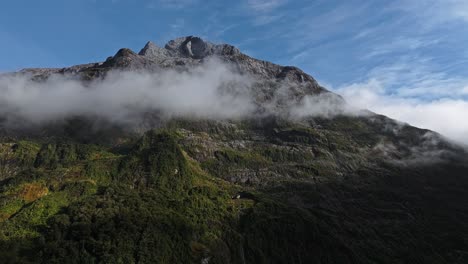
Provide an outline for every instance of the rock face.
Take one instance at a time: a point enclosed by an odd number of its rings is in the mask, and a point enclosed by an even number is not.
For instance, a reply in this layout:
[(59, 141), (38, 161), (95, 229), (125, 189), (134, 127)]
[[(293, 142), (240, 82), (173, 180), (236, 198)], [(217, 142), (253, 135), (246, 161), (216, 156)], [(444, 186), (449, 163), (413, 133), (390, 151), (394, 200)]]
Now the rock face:
[(282, 100), (277, 100), (278, 89), (286, 88), (287, 94), (284, 101), (291, 101), (300, 102), (307, 95), (327, 94), (336, 104), (345, 105), (344, 100), (338, 95), (330, 92), (318, 84), (314, 78), (296, 67), (279, 65), (269, 62), (256, 59), (242, 53), (236, 47), (226, 44), (214, 44), (194, 36), (188, 36), (171, 40), (163, 47), (159, 47), (152, 42), (148, 42), (138, 53), (126, 48), (121, 48), (114, 56), (108, 57), (105, 62), (80, 65), (59, 69), (24, 69), (19, 73), (28, 73), (38, 80), (47, 78), (52, 74), (64, 74), (71, 75), (84, 80), (91, 80), (105, 76), (107, 72), (114, 70), (127, 70), (132, 71), (141, 70), (155, 72), (166, 69), (170, 69), (178, 71), (184, 71), (203, 64), (209, 60), (215, 59), (227, 65), (233, 72), (243, 75), (255, 81), (251, 87), (251, 92), (255, 102), (260, 108), (261, 113), (264, 105), (276, 105), (281, 107), (278, 112), (284, 111), (284, 107), (289, 107), (282, 104)]
[(153, 42), (149, 41), (145, 46), (138, 54), (147, 58), (152, 58), (156, 60), (156, 59), (161, 58), (166, 58), (170, 56), (170, 54), (168, 51), (168, 50), (161, 48), (155, 45)]
[(233, 46), (225, 44), (217, 45), (207, 42), (202, 39), (198, 37), (189, 36), (189, 37), (178, 38), (170, 41), (166, 44), (165, 48), (180, 56), (183, 56), (196, 59), (202, 59), (208, 56), (214, 55), (225, 56), (232, 56), (240, 54), (239, 50)]
[(251, 74), (261, 78), (284, 80), (292, 81), (298, 84), (309, 84), (314, 87), (315, 92), (323, 92), (327, 91), (323, 87), (319, 87), (318, 83), (312, 77), (296, 67), (286, 66), (282, 66), (269, 62), (255, 59), (240, 52), (236, 47), (226, 44), (214, 44), (197, 37), (189, 36), (175, 39), (168, 42), (163, 48), (159, 47), (150, 41), (138, 53), (126, 48), (120, 49), (115, 55), (110, 57), (104, 62), (79, 65), (60, 69), (58, 68), (25, 69), (20, 72), (25, 73), (32, 73), (35, 75), (46, 75), (56, 73), (70, 73), (75, 74), (98, 70), (103, 71), (119, 68), (142, 69), (154, 70), (160, 68), (168, 68), (182, 66), (188, 67), (202, 63), (207, 59), (214, 57), (231, 64), (241, 73), (246, 74)]
[(138, 54), (131, 50), (126, 48), (120, 49), (115, 55), (108, 58), (105, 62), (85, 64), (64, 68), (35, 68), (23, 69), (21, 73), (33, 73), (37, 75), (43, 75), (55, 73), (75, 73), (86, 72), (92, 69), (108, 70), (112, 68), (141, 68), (152, 69), (172, 67), (183, 65), (196, 65), (211, 57), (215, 57), (228, 63), (232, 63), (241, 73), (258, 75), (267, 78), (288, 79), (300, 83), (304, 83), (309, 82), (316, 85), (316, 81), (313, 78), (296, 67), (286, 66), (286, 67), (253, 58), (241, 53), (239, 49), (229, 44), (214, 44), (194, 36), (188, 36), (175, 39), (168, 42), (163, 48), (156, 45), (150, 41), (140, 50)]
[(113, 57), (109, 57), (103, 64), (99, 65), (98, 66), (98, 67), (109, 68), (124, 68), (133, 69), (144, 68), (147, 64), (148, 62), (143, 58), (131, 50), (126, 48), (123, 48), (118, 51)]
[[(163, 48), (156, 45), (150, 41), (140, 51), (137, 56), (132, 52), (127, 52), (124, 54), (118, 52), (113, 58), (125, 55), (130, 63), (124, 66), (142, 66), (141, 60), (146, 61), (147, 68), (168, 67), (187, 64), (190, 65), (202, 63), (205, 58), (212, 57), (217, 57), (223, 60), (230, 60), (235, 61), (233, 57), (242, 57), (245, 59), (247, 56), (241, 53), (236, 47), (226, 44), (213, 44), (198, 37), (190, 36), (175, 39), (168, 42)], [(269, 66), (278, 70), (279, 68), (271, 64)], [(103, 65), (103, 67), (111, 67), (115, 65)]]

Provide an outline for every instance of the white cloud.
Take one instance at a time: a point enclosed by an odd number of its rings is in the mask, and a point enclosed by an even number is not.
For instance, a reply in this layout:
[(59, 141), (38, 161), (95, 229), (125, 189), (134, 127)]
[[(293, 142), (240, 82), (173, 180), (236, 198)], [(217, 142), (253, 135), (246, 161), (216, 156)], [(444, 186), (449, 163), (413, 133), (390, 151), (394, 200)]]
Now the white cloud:
[(460, 19), (466, 22), (468, 22), (468, 1), (464, 0), (439, 0), (440, 4), (438, 7), (442, 9), (445, 5), (448, 10), (448, 12), (452, 17), (456, 19)]
[[(372, 47), (368, 53), (364, 55), (364, 58), (368, 59), (376, 56), (387, 55), (395, 52), (400, 53), (404, 53), (434, 45), (440, 42), (436, 39), (426, 39), (420, 38), (422, 39), (411, 37), (405, 37), (399, 36), (394, 39), (389, 40), (389, 43), (384, 43), (378, 46)], [(363, 37), (365, 33), (356, 36), (356, 38)]]
[[(231, 65), (212, 58), (197, 66), (190, 67), (183, 70), (161, 69), (155, 72), (141, 71), (110, 71), (103, 78), (94, 79), (89, 82), (82, 82), (75, 76), (66, 76), (59, 74), (53, 74), (43, 81), (33, 80), (29, 74), (20, 73), (0, 75), (0, 126), (15, 127), (25, 125), (39, 125), (50, 122), (56, 122), (75, 116), (83, 116), (104, 120), (134, 128), (144, 123), (145, 119), (148, 115), (157, 116), (162, 119), (176, 117), (218, 119), (232, 119), (275, 114), (293, 118), (307, 116), (333, 116), (344, 111), (342, 99), (331, 93), (318, 96), (305, 96), (301, 102), (297, 101), (297, 90), (305, 88), (300, 85), (286, 81), (271, 83), (233, 70)], [(268, 89), (269, 98), (264, 102), (261, 95), (263, 89)]]
[(366, 79), (375, 79), (379, 81), (386, 90), (388, 92), (401, 97), (419, 97), (427, 99), (442, 98), (458, 98), (466, 94), (466, 87), (468, 87), (468, 77), (451, 75), (443, 71), (438, 71), (436, 65), (433, 65), (431, 58), (422, 58), (415, 56), (403, 57), (394, 63), (378, 66), (369, 71)]
[(410, 124), (419, 127), (434, 130), (456, 141), (468, 144), (468, 101), (460, 99), (452, 99), (448, 98), (425, 101), (420, 99), (412, 98), (407, 98), (389, 94), (383, 83), (376, 79), (371, 79), (365, 82), (353, 84), (339, 88), (337, 92), (343, 95), (348, 102), (361, 108), (369, 109), (373, 111)]
[(124, 124), (138, 122), (144, 112), (158, 112), (166, 116), (179, 116), (213, 118), (235, 118), (251, 113), (254, 106), (249, 88), (250, 79), (235, 73), (225, 64), (213, 60), (185, 72), (178, 72), (174, 70), (166, 70), (155, 73), (143, 72), (111, 72), (102, 80), (95, 80), (90, 83), (85, 84), (73, 78), (59, 75), (51, 77), (43, 82), (31, 81), (28, 76), (10, 75), (0, 76), (0, 111), (2, 119), (6, 117), (8, 122), (13, 125), (17, 124), (19, 120), (37, 124), (50, 121), (58, 121), (71, 116), (79, 115), (97, 117)]
[(261, 16), (256, 16), (254, 19), (254, 25), (259, 26), (266, 25), (276, 21), (282, 18), (284, 16), (280, 15), (259, 15)]
[(170, 8), (174, 8), (176, 9), (185, 8), (191, 6), (197, 3), (199, 1), (197, 0), (151, 0), (147, 5), (147, 7), (152, 9), (160, 7)]
[(270, 24), (284, 17), (284, 14), (275, 14), (274, 11), (281, 6), (287, 3), (287, 0), (247, 0), (247, 7), (248, 11), (253, 17), (253, 26), (261, 26)]
[[(286, 40), (288, 45), (287, 51), (294, 54), (317, 44), (321, 44), (328, 39), (345, 36), (353, 31), (358, 35), (357, 29), (368, 22), (370, 10), (370, 4), (361, 4), (357, 6), (353, 3), (348, 1), (331, 7), (325, 2), (318, 2), (306, 5), (301, 9), (288, 14), (288, 23), (290, 26), (284, 27), (282, 34), (277, 34)], [(318, 14), (317, 10), (322, 10)]]
[(264, 12), (264, 13), (272, 11), (277, 8), (281, 6), (287, 2), (286, 0), (247, 0), (247, 3), (250, 8), (255, 11), (260, 12)]
[(174, 23), (170, 24), (171, 29), (174, 30), (178, 30), (184, 27), (185, 25), (185, 20), (182, 18), (177, 18)]
[(464, 87), (462, 90), (462, 94), (464, 95), (468, 95), (468, 86)]
[(418, 17), (421, 21), (424, 21), (424, 26), (428, 28), (443, 23), (458, 21), (468, 22), (468, 1), (464, 0), (401, 0), (395, 1), (390, 5), (390, 8), (410, 13), (414, 16)]

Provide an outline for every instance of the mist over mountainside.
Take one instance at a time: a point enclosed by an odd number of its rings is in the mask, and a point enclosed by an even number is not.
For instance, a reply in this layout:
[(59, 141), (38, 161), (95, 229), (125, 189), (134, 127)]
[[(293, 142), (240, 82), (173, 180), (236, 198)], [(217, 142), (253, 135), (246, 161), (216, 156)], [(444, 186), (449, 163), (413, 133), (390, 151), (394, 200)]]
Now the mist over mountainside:
[(190, 36), (169, 41), (163, 49), (150, 42), (138, 53), (124, 48), (104, 61), (58, 69), (29, 69), (0, 75), (0, 257), (8, 263), (342, 263), (466, 263), (468, 259), (468, 154), (463, 147), (451, 142), (435, 132), (414, 127), (375, 113), (348, 105), (342, 97), (325, 89), (312, 77), (296, 67), (279, 65), (249, 57), (231, 45), (210, 43), (197, 37)]
[[(125, 116), (148, 111), (159, 111), (167, 115), (190, 115), (212, 118), (232, 118), (279, 113), (277, 107), (283, 107), (286, 111), (294, 105), (293, 115), (317, 114), (323, 115), (343, 112), (344, 102), (339, 96), (329, 92), (322, 87), (311, 77), (296, 67), (284, 67), (248, 57), (231, 45), (215, 45), (194, 36), (170, 41), (163, 50), (150, 42), (137, 54), (127, 49), (122, 49), (102, 63), (81, 65), (62, 69), (26, 69), (16, 74), (2, 76), (1, 81), (3, 112), (25, 118), (33, 122), (56, 120), (71, 115), (94, 115), (117, 121)], [(312, 107), (309, 101), (315, 97), (326, 97), (327, 102), (317, 107), (314, 112), (306, 113), (309, 109), (299, 109), (303, 107)], [(324, 100), (316, 100), (315, 105)]]

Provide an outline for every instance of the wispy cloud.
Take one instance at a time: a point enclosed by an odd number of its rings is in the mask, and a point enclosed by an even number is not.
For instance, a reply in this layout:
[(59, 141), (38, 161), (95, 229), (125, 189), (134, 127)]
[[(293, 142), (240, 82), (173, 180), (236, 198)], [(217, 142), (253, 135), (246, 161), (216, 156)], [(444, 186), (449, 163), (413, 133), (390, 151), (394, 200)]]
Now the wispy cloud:
[(437, 44), (441, 40), (435, 39), (428, 39), (398, 36), (394, 39), (391, 39), (389, 43), (384, 43), (381, 45), (372, 47), (369, 52), (362, 57), (368, 59), (372, 57), (386, 55), (390, 53), (398, 53), (402, 54), (433, 45)]
[[(362, 18), (369, 13), (370, 6), (366, 4), (364, 5), (356, 6), (352, 3), (343, 3), (332, 7), (314, 4), (305, 6), (290, 18), (293, 25), (285, 28), (284, 37), (288, 44), (288, 50), (294, 53), (305, 48), (310, 48), (314, 45), (329, 41), (334, 41), (337, 36), (344, 38), (352, 32), (356, 32), (361, 23), (366, 23)], [(317, 9), (322, 10), (320, 14), (313, 16), (307, 15)]]
[(432, 64), (432, 58), (421, 58), (410, 56), (390, 64), (378, 66), (372, 69), (367, 76), (368, 79), (378, 79), (392, 94), (408, 97), (434, 98), (435, 97), (458, 97), (464, 94), (463, 90), (468, 84), (468, 77), (449, 75), (442, 71), (435, 70), (436, 66)]
[(468, 123), (465, 118), (468, 114), (468, 101), (466, 97), (468, 90), (468, 78), (453, 76), (449, 76), (442, 72), (431, 72), (431, 68), (422, 63), (420, 66), (416, 60), (412, 63), (408, 61), (388, 66), (381, 66), (371, 71), (366, 80), (339, 87), (336, 91), (344, 96), (351, 104), (374, 111), (411, 124), (417, 126), (437, 131), (457, 141), (468, 144)]
[(181, 18), (177, 18), (179, 19), (176, 19), (174, 23), (170, 24), (170, 26), (172, 30), (179, 30), (179, 29), (184, 27), (185, 23), (185, 19)]
[(195, 4), (198, 3), (198, 0), (151, 0), (147, 5), (148, 8), (155, 8), (162, 7), (169, 8), (173, 8), (177, 9), (186, 8)]
[(406, 12), (419, 19), (424, 20), (426, 26), (433, 26), (441, 23), (445, 23), (457, 21), (468, 22), (468, 2), (464, 0), (399, 0), (390, 4), (389, 8)]
[(282, 18), (284, 16), (282, 15), (262, 15), (255, 17), (254, 21), (254, 25), (259, 26), (266, 25), (276, 21)]
[(270, 12), (279, 7), (287, 2), (287, 0), (247, 0), (247, 3), (250, 8), (255, 11), (265, 13)]
[[(461, 24), (467, 23), (468, 1), (450, 0), (401, 0), (384, 3), (371, 3), (356, 5), (359, 1), (345, 1), (329, 5), (324, 2), (317, 2), (297, 11), (297, 17), (288, 17), (289, 25), (276, 34), (287, 46), (285, 63), (299, 65), (328, 75), (316, 74), (318, 78), (323, 79), (337, 87), (336, 91), (342, 94), (354, 104), (404, 121), (414, 125), (438, 131), (456, 140), (468, 143), (468, 124), (465, 120), (468, 115), (468, 78), (464, 74), (463, 65), (467, 65), (466, 47), (462, 43), (468, 41), (468, 33)], [(321, 10), (318, 14), (313, 10)]]
[(288, 0), (247, 0), (247, 7), (248, 11), (252, 14), (253, 18), (253, 26), (262, 26), (270, 24), (280, 19), (285, 16), (282, 14), (278, 14), (274, 11), (280, 7), (286, 4)]

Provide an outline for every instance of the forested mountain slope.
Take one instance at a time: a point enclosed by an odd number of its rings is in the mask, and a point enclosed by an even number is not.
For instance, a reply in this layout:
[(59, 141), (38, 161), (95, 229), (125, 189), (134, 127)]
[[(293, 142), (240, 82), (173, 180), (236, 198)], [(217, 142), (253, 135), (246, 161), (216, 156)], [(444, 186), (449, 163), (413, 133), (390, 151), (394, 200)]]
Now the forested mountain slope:
[[(217, 65), (228, 65), (229, 72), (222, 71), (218, 76), (232, 75), (222, 80), (220, 100), (229, 99), (203, 112), (198, 104), (179, 111), (163, 104), (153, 108), (139, 99), (137, 112), (104, 106), (100, 108), (74, 106), (73, 111), (59, 117), (40, 119), (45, 115), (52, 116), (47, 105), (39, 104), (31, 111), (7, 104), (0, 119), (0, 260), (6, 263), (468, 263), (468, 156), (465, 150), (434, 132), (413, 127), (371, 112), (352, 110), (341, 97), (328, 91), (298, 68), (281, 66), (251, 58), (230, 45), (215, 45), (196, 37), (185, 37), (171, 41), (163, 49), (149, 42), (138, 54), (124, 48), (102, 63), (94, 63), (61, 69), (29, 69), (1, 76), (13, 87), (19, 77), (27, 83), (47, 87), (60, 87), (55, 80), (78, 82), (89, 90), (119, 87), (139, 93), (140, 79), (128, 79), (128, 72), (146, 72), (141, 78), (171, 72), (166, 79), (158, 79), (163, 85), (168, 77), (194, 82), (192, 77), (198, 74), (210, 76), (214, 68), (199, 68), (215, 59)], [(177, 106), (194, 103), (198, 97), (181, 88), (181, 92), (169, 93), (189, 100), (175, 101)], [(115, 76), (116, 72), (126, 72), (109, 84), (101, 85), (110, 76)], [(101, 109), (104, 113), (83, 111), (90, 108)], [(116, 113), (124, 113), (125, 118), (112, 119)], [(170, 98), (159, 92), (153, 99)], [(211, 81), (202, 83), (200, 87), (212, 85)], [(61, 112), (70, 110), (62, 105)]]

